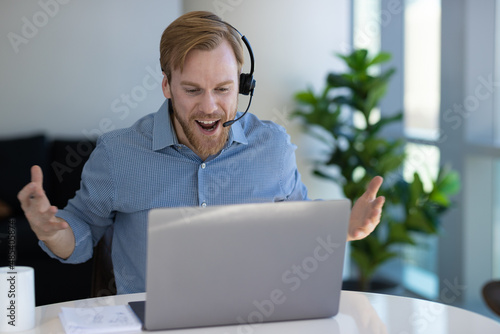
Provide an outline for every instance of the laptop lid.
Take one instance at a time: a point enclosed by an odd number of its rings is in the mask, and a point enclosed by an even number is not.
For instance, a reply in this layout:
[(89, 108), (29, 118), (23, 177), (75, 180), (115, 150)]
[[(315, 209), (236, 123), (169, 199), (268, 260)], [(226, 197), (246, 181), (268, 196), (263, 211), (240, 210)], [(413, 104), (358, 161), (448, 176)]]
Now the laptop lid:
[(338, 313), (346, 238), (351, 205), (349, 200), (311, 201), (247, 204), (198, 208), (168, 208), (151, 210), (149, 215), (146, 296), (144, 327), (149, 330), (170, 329), (235, 324), (245, 325), (251, 323), (331, 317)]

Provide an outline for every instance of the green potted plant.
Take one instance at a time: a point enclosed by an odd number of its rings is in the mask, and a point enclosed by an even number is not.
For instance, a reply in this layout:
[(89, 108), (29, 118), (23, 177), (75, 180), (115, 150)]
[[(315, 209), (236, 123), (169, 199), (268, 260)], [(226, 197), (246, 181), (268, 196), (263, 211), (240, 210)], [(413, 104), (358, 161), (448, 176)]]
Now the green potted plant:
[[(344, 73), (328, 73), (324, 90), (317, 95), (310, 89), (296, 93), (295, 98), (298, 103), (297, 109), (292, 113), (292, 117), (301, 119), (307, 132), (322, 141), (328, 148), (323, 160), (315, 162), (314, 175), (334, 181), (342, 187), (344, 195), (354, 203), (366, 189), (367, 184), (374, 176), (379, 175), (385, 179), (379, 194), (387, 197), (379, 226), (365, 239), (351, 242), (351, 257), (359, 272), (358, 287), (363, 290), (369, 290), (373, 275), (382, 264), (398, 255), (395, 245), (415, 244), (415, 234), (435, 234), (439, 232), (440, 216), (451, 206), (450, 196), (457, 193), (460, 188), (459, 174), (449, 168), (441, 166), (437, 176), (432, 182), (431, 189), (424, 187), (421, 175), (415, 171), (412, 180), (406, 180), (401, 176), (406, 157), (404, 139), (391, 140), (380, 134), (386, 126), (402, 121), (403, 113), (399, 112), (390, 117), (378, 117), (375, 111), (381, 98), (385, 95), (388, 83), (395, 70), (391, 68), (374, 75), (374, 67), (390, 60), (390, 54), (382, 52), (371, 58), (366, 50), (354, 50), (350, 55), (338, 55), (346, 63), (348, 70)], [(365, 124), (360, 125), (353, 121), (354, 115)], [(329, 167), (336, 167), (339, 173), (332, 173)]]

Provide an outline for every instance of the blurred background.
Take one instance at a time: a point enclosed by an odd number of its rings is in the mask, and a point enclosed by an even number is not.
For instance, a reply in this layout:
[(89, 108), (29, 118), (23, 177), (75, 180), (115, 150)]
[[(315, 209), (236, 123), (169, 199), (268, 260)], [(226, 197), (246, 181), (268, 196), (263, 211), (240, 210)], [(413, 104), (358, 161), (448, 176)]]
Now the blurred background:
[[(345, 54), (356, 48), (366, 48), (373, 54), (383, 50), (392, 53), (391, 66), (397, 69), (379, 111), (382, 116), (404, 110), (404, 122), (383, 133), (389, 138), (403, 138), (407, 140), (408, 161), (401, 177), (408, 177), (416, 169), (433, 178), (440, 164), (449, 164), (462, 175), (462, 192), (454, 198), (456, 205), (445, 217), (442, 234), (421, 239), (421, 247), (402, 249), (402, 259), (381, 269), (385, 274), (401, 282), (408, 293), (473, 310), (491, 316), (481, 299), (481, 288), (486, 281), (500, 277), (500, 163), (499, 135), (500, 121), (498, 115), (500, 5), (497, 0), (272, 0), (167, 0), (48, 0), (30, 1), (0, 0), (0, 141), (43, 133), (50, 138), (95, 140), (99, 135), (110, 130), (129, 126), (142, 116), (157, 111), (164, 98), (160, 89), (159, 40), (166, 26), (184, 12), (209, 9), (233, 25), (249, 39), (255, 55), (255, 77), (257, 84), (250, 111), (263, 119), (269, 119), (285, 127), (298, 147), (297, 156), (299, 169), (312, 198), (332, 199), (342, 197), (342, 191), (334, 184), (311, 176), (312, 160), (319, 154), (318, 144), (304, 134), (299, 124), (288, 117), (295, 107), (294, 93), (309, 86), (318, 92), (323, 86), (328, 72), (345, 70), (343, 63), (334, 56), (338, 53)], [(246, 97), (240, 97), (241, 106), (247, 105)]]

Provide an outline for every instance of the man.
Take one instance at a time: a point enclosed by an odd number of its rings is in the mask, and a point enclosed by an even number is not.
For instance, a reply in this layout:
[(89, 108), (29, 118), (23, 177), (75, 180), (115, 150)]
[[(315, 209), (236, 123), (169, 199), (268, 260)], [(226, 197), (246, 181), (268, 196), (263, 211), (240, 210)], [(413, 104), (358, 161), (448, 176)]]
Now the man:
[[(147, 214), (150, 209), (160, 207), (221, 205), (254, 202), (272, 202), (298, 200), (308, 200), (306, 189), (297, 170), (293, 145), (284, 129), (271, 122), (261, 121), (251, 113), (226, 128), (223, 123), (236, 118), (239, 78), (243, 62), (243, 51), (238, 33), (213, 14), (206, 12), (193, 12), (181, 16), (164, 31), (160, 45), (160, 60), (164, 74), (162, 89), (167, 100), (156, 113), (145, 116), (129, 128), (109, 132), (99, 138), (98, 144), (84, 168), (80, 190), (62, 211), (51, 205), (42, 188), (42, 172), (36, 165), (32, 169), (32, 182), (22, 189), (18, 196), (25, 213), (45, 252), (63, 262), (77, 263), (89, 260), (93, 247), (110, 225), (114, 226), (112, 257), (118, 293), (141, 292), (145, 290), (145, 274)], [(354, 205), (350, 221), (348, 240), (360, 239), (371, 233), (379, 221), (384, 198), (375, 196), (383, 180), (377, 176), (371, 182), (366, 192)]]

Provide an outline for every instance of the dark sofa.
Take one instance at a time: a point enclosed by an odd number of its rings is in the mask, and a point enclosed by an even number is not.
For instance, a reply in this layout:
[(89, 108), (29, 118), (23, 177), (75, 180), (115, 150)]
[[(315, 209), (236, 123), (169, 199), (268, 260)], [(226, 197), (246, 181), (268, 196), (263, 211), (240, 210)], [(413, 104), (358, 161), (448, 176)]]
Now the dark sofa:
[(91, 297), (92, 265), (92, 259), (82, 264), (63, 264), (58, 261), (49, 257), (39, 246), (36, 236), (32, 231), (20, 207), (17, 195), (24, 185), (30, 182), (30, 169), (32, 165), (39, 165), (44, 173), (44, 188), (51, 203), (59, 208), (63, 208), (79, 187), (82, 168), (96, 144), (86, 139), (79, 140), (51, 139), (42, 133), (28, 137), (0, 139), (0, 266), (6, 266), (10, 265), (9, 256), (12, 249), (10, 241), (13, 233), (9, 233), (9, 226), (15, 225), (15, 245), (16, 265), (33, 267), (35, 271), (35, 283), (36, 305), (41, 305)]

